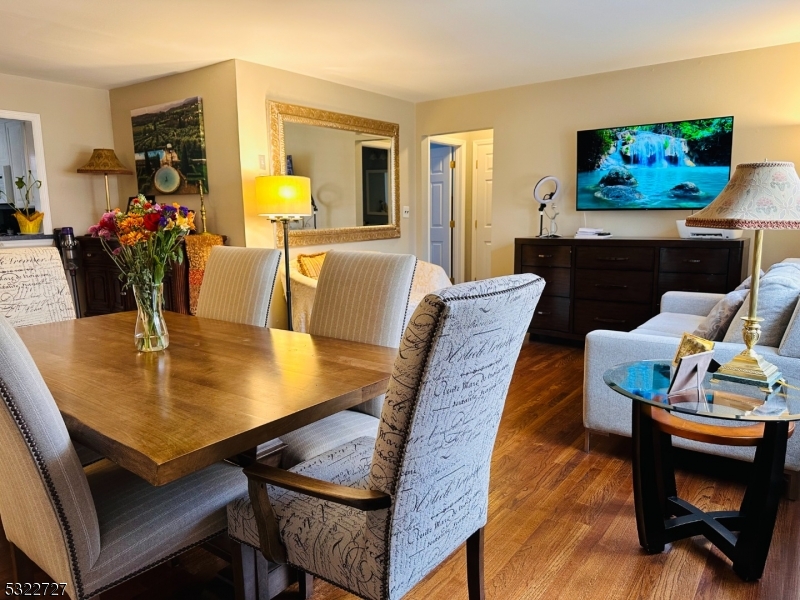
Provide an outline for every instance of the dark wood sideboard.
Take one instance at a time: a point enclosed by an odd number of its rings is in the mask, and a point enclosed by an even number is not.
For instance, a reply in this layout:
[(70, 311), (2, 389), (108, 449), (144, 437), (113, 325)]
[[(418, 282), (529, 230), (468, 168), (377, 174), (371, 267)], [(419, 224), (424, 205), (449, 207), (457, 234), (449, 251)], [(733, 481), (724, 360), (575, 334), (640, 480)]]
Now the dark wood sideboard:
[(661, 296), (668, 291), (687, 291), (725, 293), (736, 287), (745, 278), (749, 240), (745, 238), (735, 240), (662, 238), (652, 239), (632, 238), (590, 239), (560, 238), (516, 238), (515, 243), (515, 273), (534, 273), (543, 277), (546, 285), (535, 312), (529, 331), (533, 334), (580, 340), (593, 329), (606, 329), (628, 331), (637, 327), (659, 312)]
[[(85, 304), (82, 311), (82, 316), (93, 316), (136, 309), (132, 291), (123, 291), (118, 269), (104, 249), (100, 240), (91, 236), (76, 236), (79, 243), (81, 261), (80, 268), (83, 276), (85, 289)], [(184, 259), (182, 263), (174, 263), (164, 281), (164, 309), (189, 315), (189, 294), (188, 263), (183, 246)]]

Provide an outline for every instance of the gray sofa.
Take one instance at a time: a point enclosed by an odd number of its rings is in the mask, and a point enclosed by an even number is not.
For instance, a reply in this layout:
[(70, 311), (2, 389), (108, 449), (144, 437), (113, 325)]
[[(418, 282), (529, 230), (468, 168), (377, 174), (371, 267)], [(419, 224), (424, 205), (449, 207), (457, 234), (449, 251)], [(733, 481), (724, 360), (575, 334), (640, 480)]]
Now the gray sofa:
[[(610, 389), (603, 381), (603, 373), (611, 367), (624, 362), (648, 359), (671, 359), (675, 353), (683, 332), (693, 332), (723, 295), (717, 294), (678, 292), (668, 292), (662, 298), (661, 313), (631, 332), (597, 330), (587, 334), (585, 351), (583, 420), (586, 431), (586, 452), (590, 450), (591, 435), (596, 434), (614, 434), (631, 437), (631, 401)], [(797, 350), (800, 346), (800, 303), (798, 303), (778, 347), (757, 346), (757, 350), (764, 358), (778, 367), (790, 382), (800, 382), (800, 355)], [(755, 449), (750, 447), (717, 446), (674, 437), (675, 446), (752, 462)], [(785, 467), (790, 479), (789, 497), (796, 498), (800, 489), (800, 434), (789, 438)], [(724, 363), (744, 349), (744, 343), (716, 342), (714, 359)], [(739, 322), (730, 326), (740, 328)]]

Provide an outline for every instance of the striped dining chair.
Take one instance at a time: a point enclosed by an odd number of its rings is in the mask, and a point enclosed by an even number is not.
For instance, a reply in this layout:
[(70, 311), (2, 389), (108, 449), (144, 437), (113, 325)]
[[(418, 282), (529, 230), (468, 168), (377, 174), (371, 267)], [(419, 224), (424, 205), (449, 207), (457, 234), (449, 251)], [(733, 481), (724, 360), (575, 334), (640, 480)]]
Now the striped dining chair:
[(280, 250), (254, 248), (216, 246), (211, 250), (206, 266), (197, 304), (196, 316), (250, 325), (262, 326), (266, 325), (278, 268), (282, 254)]

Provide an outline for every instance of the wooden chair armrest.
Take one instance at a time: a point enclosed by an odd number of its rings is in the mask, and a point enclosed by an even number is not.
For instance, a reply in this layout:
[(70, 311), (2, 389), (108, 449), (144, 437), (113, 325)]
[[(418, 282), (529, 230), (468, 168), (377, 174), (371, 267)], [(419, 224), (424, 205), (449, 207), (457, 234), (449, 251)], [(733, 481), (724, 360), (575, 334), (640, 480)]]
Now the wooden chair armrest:
[(316, 479), (303, 475), (262, 464), (256, 463), (243, 470), (251, 483), (267, 484), (358, 509), (364, 511), (372, 511), (391, 507), (392, 497), (380, 491), (357, 489)]

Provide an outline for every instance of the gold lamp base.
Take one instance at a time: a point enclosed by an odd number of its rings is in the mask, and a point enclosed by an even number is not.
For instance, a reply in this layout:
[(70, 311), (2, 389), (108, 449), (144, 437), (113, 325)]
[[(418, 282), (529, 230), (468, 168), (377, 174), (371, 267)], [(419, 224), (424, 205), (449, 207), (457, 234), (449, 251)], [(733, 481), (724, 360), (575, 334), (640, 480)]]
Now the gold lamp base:
[(737, 355), (730, 361), (719, 368), (714, 374), (714, 378), (752, 385), (771, 387), (782, 378), (782, 374), (776, 366), (770, 363), (750, 348)]

